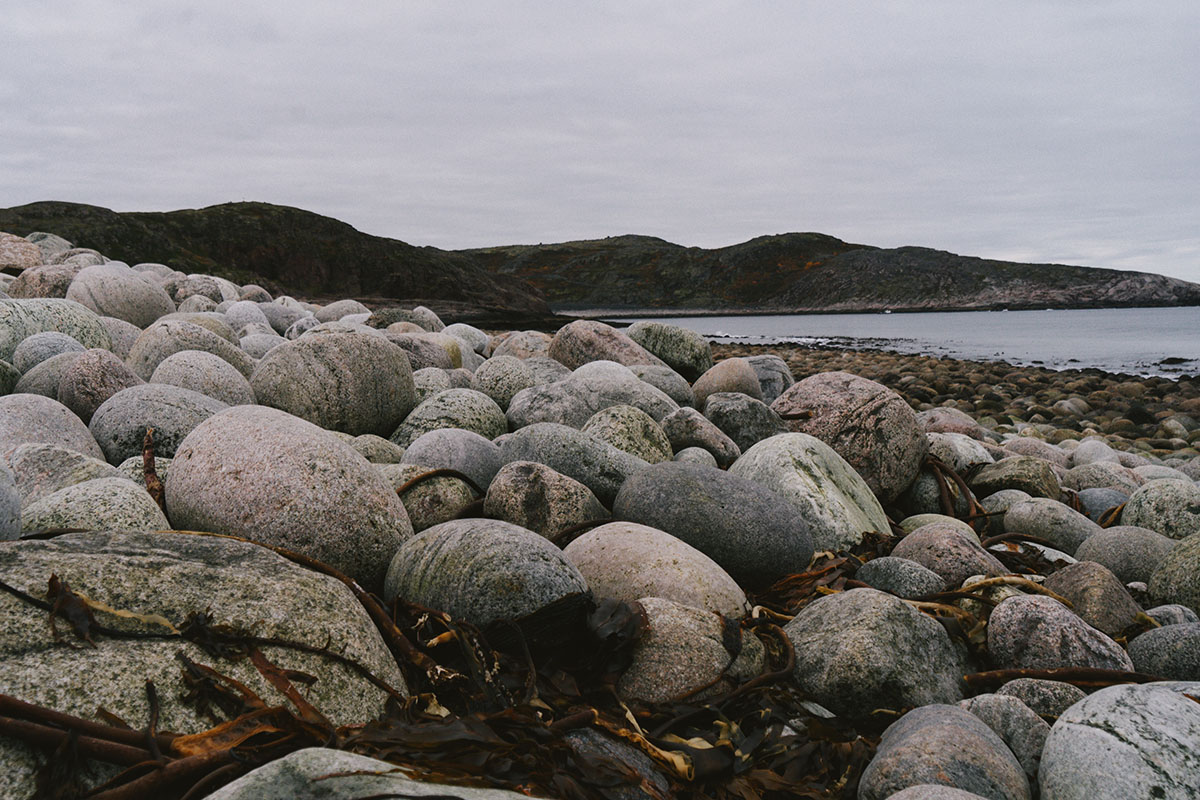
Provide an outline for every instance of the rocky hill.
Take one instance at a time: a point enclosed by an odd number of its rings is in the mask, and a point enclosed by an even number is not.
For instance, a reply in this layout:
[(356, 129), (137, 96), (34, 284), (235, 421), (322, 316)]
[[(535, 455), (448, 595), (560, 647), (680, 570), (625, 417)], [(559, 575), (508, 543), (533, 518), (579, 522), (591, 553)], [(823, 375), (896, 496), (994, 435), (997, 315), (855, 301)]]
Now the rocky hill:
[(758, 237), (742, 244), (716, 249), (685, 247), (652, 237), (628, 236), (545, 245), (499, 247), (464, 251), (496, 274), (524, 279), (541, 291), (553, 306), (565, 309), (617, 309), (638, 307), (810, 312), (827, 311), (941, 310), (1200, 305), (1200, 285), (1149, 273), (1047, 264), (1029, 264), (980, 259), (919, 247), (885, 249), (850, 243), (815, 232)]
[(486, 271), (471, 257), (430, 247), (417, 247), (398, 240), (365, 234), (338, 220), (298, 209), (262, 203), (231, 203), (195, 210), (119, 213), (100, 207), (62, 202), (41, 202), (0, 210), (0, 230), (22, 235), (44, 230), (128, 263), (159, 262), (183, 271), (222, 275), (241, 282), (259, 282), (271, 288), (313, 298), (359, 296), (429, 304), (492, 309), (536, 315), (549, 313), (546, 304), (530, 287), (510, 277), (498, 279)]

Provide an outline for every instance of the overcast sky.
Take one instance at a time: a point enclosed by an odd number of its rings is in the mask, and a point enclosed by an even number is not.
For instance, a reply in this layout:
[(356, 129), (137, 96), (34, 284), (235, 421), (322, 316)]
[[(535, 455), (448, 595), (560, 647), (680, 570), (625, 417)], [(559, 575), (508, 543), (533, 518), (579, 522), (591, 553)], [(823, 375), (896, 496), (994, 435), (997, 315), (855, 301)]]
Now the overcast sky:
[(171, 210), (247, 199), (293, 205), (344, 220), (365, 232), (443, 248), (545, 242), (642, 232), (686, 245), (721, 246), (771, 232), (816, 231), (880, 246), (921, 245), (987, 257), (1140, 269), (1200, 281), (1200, 2), (1190, 0), (975, 3), (952, 0), (761, 2), (342, 2), (6, 0), (0, 20), (0, 207), (48, 199), (89, 203), (120, 210)]

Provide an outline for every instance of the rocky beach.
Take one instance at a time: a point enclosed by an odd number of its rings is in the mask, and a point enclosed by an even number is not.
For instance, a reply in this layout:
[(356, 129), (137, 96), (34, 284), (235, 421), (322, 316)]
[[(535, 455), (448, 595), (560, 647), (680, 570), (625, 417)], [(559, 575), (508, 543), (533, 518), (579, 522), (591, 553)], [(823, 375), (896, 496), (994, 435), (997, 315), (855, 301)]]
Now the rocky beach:
[(49, 233), (0, 235), (0, 796), (128, 798), (406, 797), (1012, 799), (1200, 798), (1200, 377), (1154, 378), (852, 350), (716, 345), (676, 325), (642, 321), (622, 330), (594, 320), (573, 320), (550, 332), (457, 322), (454, 308), (321, 297), (321, 303), (158, 263), (127, 264)]

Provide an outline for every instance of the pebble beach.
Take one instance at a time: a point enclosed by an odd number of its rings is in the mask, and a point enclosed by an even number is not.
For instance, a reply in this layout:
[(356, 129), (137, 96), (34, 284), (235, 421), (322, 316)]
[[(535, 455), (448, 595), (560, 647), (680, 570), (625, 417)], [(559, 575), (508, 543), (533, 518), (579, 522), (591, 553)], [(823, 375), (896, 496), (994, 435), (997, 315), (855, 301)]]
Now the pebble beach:
[(551, 332), (481, 329), (425, 308), (337, 299), (320, 304), (158, 264), (125, 264), (47, 233), (0, 237), (0, 511), (0, 796), (294, 798), (389, 796), (599, 798), (1121, 799), (1200, 798), (1200, 376), (1168, 379), (804, 346), (717, 345), (673, 324), (643, 321), (623, 329), (579, 319)]

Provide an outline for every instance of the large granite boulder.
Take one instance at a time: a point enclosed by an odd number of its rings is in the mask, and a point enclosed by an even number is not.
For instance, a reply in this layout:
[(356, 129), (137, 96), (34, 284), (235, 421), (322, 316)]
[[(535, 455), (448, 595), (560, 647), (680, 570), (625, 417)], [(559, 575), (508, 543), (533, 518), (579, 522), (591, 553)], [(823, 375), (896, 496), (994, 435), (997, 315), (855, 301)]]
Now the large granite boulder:
[(406, 447), (430, 431), (442, 429), (458, 429), (470, 431), (490, 440), (502, 435), (508, 431), (508, 423), (503, 410), (488, 396), (475, 390), (463, 388), (453, 388), (438, 393), (422, 401), (390, 433), (390, 440), (402, 447)]
[(165, 515), (144, 488), (124, 477), (102, 477), (67, 486), (24, 506), (21, 511), (21, 525), (23, 532), (70, 528), (92, 530), (162, 530), (170, 527)]
[(84, 422), (89, 423), (95, 411), (112, 396), (127, 388), (145, 383), (142, 379), (133, 373), (122, 360), (108, 350), (94, 348), (86, 351), (73, 360), (60, 377), (56, 397)]
[(189, 350), (176, 353), (166, 358), (155, 368), (149, 382), (173, 385), (209, 396), (228, 405), (254, 404), (256, 400), (250, 382), (228, 362), (211, 353)]
[(1148, 482), (1131, 494), (1121, 515), (1121, 523), (1150, 529), (1173, 539), (1182, 539), (1200, 531), (1200, 486), (1189, 480), (1163, 478)]
[(172, 457), (183, 440), (198, 424), (229, 407), (225, 403), (203, 394), (168, 384), (145, 383), (129, 387), (113, 395), (97, 408), (89, 423), (89, 429), (110, 463), (116, 465), (128, 458), (143, 453), (146, 430), (153, 427), (153, 440), (156, 456)]
[(108, 349), (111, 345), (111, 338), (95, 313), (81, 305), (70, 300), (38, 298), (32, 299), (0, 300), (0, 360), (10, 360), (17, 345), (33, 334), (48, 331), (57, 331), (73, 338), (86, 348), (98, 347)]
[(145, 328), (162, 316), (175, 312), (175, 304), (162, 286), (144, 273), (136, 271), (125, 265), (114, 262), (86, 267), (75, 276), (66, 292), (66, 299), (77, 302), (93, 311), (98, 315), (113, 317), (124, 320), (140, 328)]
[(665, 323), (648, 321), (636, 321), (625, 331), (626, 335), (658, 358), (689, 381), (694, 381), (714, 365), (709, 342), (700, 334), (682, 327)]
[(248, 354), (219, 334), (199, 324), (187, 320), (168, 317), (160, 320), (146, 328), (130, 348), (126, 361), (130, 368), (144, 380), (149, 380), (157, 366), (170, 355), (187, 350), (198, 350), (214, 354), (228, 362), (248, 380), (255, 370), (255, 364)]
[(35, 443), (58, 445), (85, 455), (103, 459), (103, 453), (85, 424), (69, 409), (58, 401), (39, 394), (22, 394), (0, 396), (0, 456), (7, 456), (23, 444)]
[(1020, 595), (1002, 600), (991, 613), (988, 626), (988, 647), (992, 658), (998, 667), (1036, 670), (1063, 667), (1089, 667), (1120, 670), (1132, 670), (1132, 663), (1122, 647), (1099, 630), (1089, 625), (1058, 601), (1043, 595)]
[(647, 462), (579, 430), (555, 423), (535, 423), (504, 437), (500, 444), (502, 462), (527, 461), (543, 464), (562, 474), (577, 480), (591, 490), (602, 503), (611, 505), (619, 490), (630, 476), (646, 468)]
[(560, 328), (551, 341), (547, 354), (573, 370), (589, 362), (600, 360), (613, 361), (623, 365), (640, 364), (665, 365), (663, 361), (624, 333), (604, 323), (590, 320), (576, 320)]
[(488, 486), (484, 502), (485, 516), (502, 520), (533, 531), (549, 538), (572, 527), (595, 520), (609, 518), (609, 513), (589, 488), (582, 483), (543, 464), (526, 461), (513, 461), (500, 468)]

